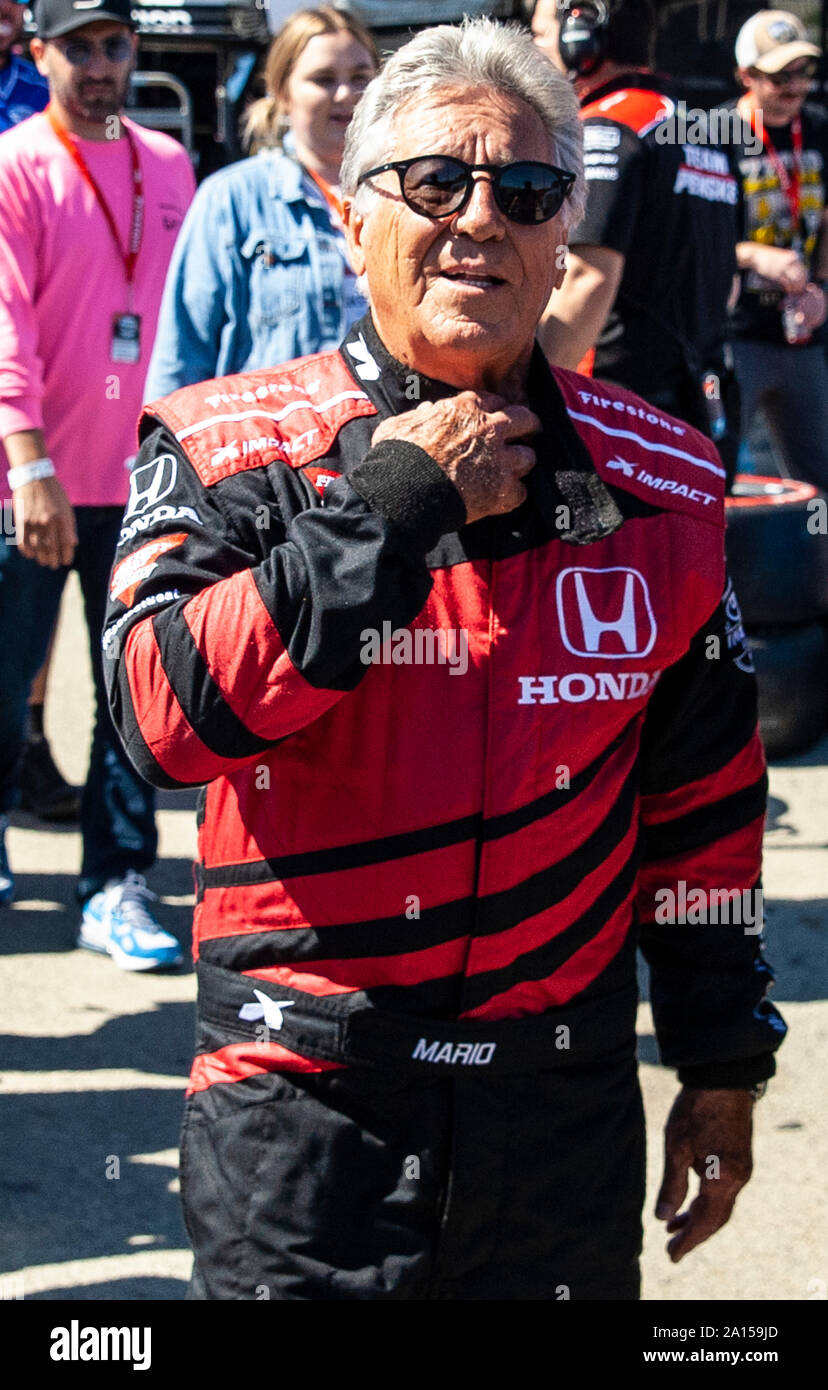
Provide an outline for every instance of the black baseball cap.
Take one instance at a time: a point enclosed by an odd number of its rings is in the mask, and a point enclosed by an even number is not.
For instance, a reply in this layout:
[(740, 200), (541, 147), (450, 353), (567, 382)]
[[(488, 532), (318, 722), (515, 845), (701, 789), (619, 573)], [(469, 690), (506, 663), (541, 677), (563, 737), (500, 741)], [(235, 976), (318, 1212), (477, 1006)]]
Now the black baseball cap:
[(44, 40), (52, 39), (64, 35), (89, 24), (104, 20), (122, 23), (134, 30), (135, 22), (132, 16), (132, 0), (36, 0), (34, 8), (38, 37)]

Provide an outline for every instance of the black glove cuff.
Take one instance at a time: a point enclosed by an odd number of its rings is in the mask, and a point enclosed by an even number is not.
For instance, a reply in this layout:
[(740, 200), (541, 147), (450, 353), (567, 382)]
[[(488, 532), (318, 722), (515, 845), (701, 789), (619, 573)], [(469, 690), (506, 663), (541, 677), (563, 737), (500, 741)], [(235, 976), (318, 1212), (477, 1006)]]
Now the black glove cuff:
[(375, 512), (396, 524), (424, 554), (433, 548), (441, 536), (457, 530), (466, 522), (465, 506), (458, 490), (428, 453), (417, 445), (405, 440), (385, 440), (374, 447), (348, 475), (348, 482)]

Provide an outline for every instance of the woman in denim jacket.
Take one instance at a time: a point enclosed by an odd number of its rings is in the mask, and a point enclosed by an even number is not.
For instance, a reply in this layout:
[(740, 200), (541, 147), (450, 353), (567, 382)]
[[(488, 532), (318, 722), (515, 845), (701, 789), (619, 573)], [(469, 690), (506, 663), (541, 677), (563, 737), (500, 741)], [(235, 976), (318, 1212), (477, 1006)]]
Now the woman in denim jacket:
[(293, 14), (271, 43), (264, 74), (269, 95), (252, 106), (247, 123), (248, 141), (260, 152), (205, 179), (183, 223), (168, 272), (144, 397), (151, 401), (187, 384), (248, 369), (270, 366), (338, 345), (351, 323), (367, 309), (346, 256), (338, 183), (345, 131), (356, 104), (380, 62), (370, 33), (352, 15), (326, 6)]

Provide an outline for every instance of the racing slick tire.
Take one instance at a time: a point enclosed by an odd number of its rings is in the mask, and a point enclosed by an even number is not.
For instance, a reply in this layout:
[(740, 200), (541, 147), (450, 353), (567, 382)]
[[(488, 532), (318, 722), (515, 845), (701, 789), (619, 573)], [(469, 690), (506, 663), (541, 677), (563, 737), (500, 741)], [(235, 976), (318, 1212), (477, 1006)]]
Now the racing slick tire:
[(760, 732), (767, 756), (770, 760), (782, 758), (804, 751), (818, 741), (825, 729), (828, 698), (828, 639), (823, 625), (813, 623), (796, 627), (764, 629), (747, 633), (757, 675)]
[(726, 546), (728, 566), (746, 627), (791, 626), (808, 623), (828, 615), (828, 498), (811, 484), (795, 480), (739, 474), (734, 481), (733, 495), (726, 498)]

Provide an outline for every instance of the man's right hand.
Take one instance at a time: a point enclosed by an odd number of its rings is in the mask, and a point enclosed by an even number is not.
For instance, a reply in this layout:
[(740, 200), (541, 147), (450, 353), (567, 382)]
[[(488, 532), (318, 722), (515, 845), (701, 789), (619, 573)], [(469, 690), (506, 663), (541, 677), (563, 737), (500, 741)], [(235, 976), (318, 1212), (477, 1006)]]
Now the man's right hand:
[(759, 275), (776, 284), (787, 293), (798, 294), (802, 292), (808, 282), (808, 271), (800, 254), (795, 249), (766, 246), (756, 243), (747, 243), (751, 248), (751, 268)]
[(534, 450), (524, 441), (541, 430), (539, 418), (525, 405), (511, 405), (494, 393), (465, 390), (443, 401), (422, 404), (415, 409), (382, 422), (373, 434), (372, 444), (393, 439), (406, 440), (424, 449), (454, 484), (463, 498), (468, 524), (486, 516), (508, 513), (525, 501), (526, 489), (520, 480), (530, 472), (536, 461)]
[(13, 497), (15, 528), (18, 547), (22, 555), (52, 569), (71, 563), (78, 539), (73, 509), (62, 486), (55, 476), (28, 483), (15, 490)]

